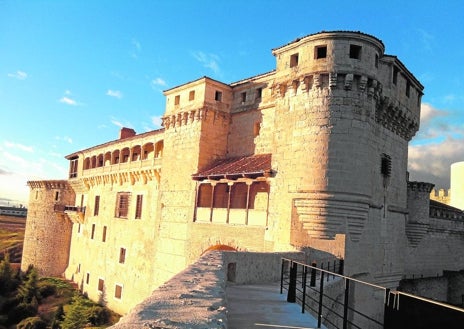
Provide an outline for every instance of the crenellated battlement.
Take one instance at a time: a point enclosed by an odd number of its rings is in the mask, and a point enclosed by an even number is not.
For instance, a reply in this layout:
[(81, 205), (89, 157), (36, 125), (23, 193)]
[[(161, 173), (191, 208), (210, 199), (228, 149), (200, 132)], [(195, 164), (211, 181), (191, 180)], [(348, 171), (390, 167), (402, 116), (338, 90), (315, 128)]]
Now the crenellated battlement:
[[(462, 264), (460, 253), (450, 255), (449, 250), (462, 250), (464, 230), (460, 212), (430, 202), (433, 183), (408, 182), (407, 166), (408, 144), (419, 128), (420, 108), (423, 86), (396, 56), (386, 55), (383, 43), (375, 37), (359, 32), (336, 31), (312, 34), (271, 50), (276, 62), (274, 70), (229, 84), (205, 77), (165, 90), (166, 105), (161, 129), (138, 134), (131, 128), (122, 128), (117, 139), (72, 153), (66, 157), (70, 164), (68, 181), (32, 181), (25, 244), (24, 267), (31, 263), (41, 268), (43, 273), (61, 275), (78, 283), (81, 290), (96, 301), (107, 292), (108, 306), (120, 313), (126, 313), (158, 286), (196, 260), (206, 250), (213, 246), (250, 252), (268, 252), (305, 250), (344, 258), (346, 275), (363, 275), (371, 282), (394, 287), (404, 274), (437, 271), (438, 267), (459, 270), (454, 264)], [(231, 278), (244, 271), (239, 263), (231, 262)]]

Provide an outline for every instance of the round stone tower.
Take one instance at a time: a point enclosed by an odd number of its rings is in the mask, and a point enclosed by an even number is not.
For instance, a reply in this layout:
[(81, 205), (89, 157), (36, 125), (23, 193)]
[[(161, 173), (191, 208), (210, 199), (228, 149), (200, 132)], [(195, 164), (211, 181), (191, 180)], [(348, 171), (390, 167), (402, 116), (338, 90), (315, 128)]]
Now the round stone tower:
[(464, 210), (464, 161), (460, 162), (456, 162), (451, 165), (451, 183), (450, 189), (451, 187), (450, 205), (457, 208)]
[[(407, 171), (408, 143), (419, 127), (420, 107), (423, 86), (396, 57), (384, 54), (384, 45), (380, 40), (370, 35), (358, 32), (334, 31), (310, 35), (273, 50), (278, 65), (272, 87), (275, 97), (276, 147), (273, 152), (273, 167), (277, 170), (271, 204), (282, 204), (287, 200), (292, 203), (290, 244), (301, 247), (310, 246), (345, 258), (348, 272), (350, 268), (362, 269), (386, 280), (397, 281), (390, 273), (400, 273), (402, 264), (385, 260), (389, 268), (373, 267), (374, 262), (358, 255), (372, 255), (373, 259), (378, 257), (393, 258), (400, 250), (400, 243), (392, 244), (387, 237), (390, 231), (404, 232), (404, 222), (407, 211)], [(276, 218), (275, 222), (282, 224), (282, 220)], [(280, 218), (286, 218), (285, 214), (279, 213)]]
[[(29, 265), (33, 265), (38, 271), (40, 275), (49, 276), (59, 276), (63, 274), (67, 266), (68, 262), (72, 228), (72, 222), (65, 212), (68, 205), (74, 205), (76, 195), (66, 180), (50, 180), (46, 181), (28, 181), (30, 189), (29, 203), (25, 234), (21, 266), (21, 271), (26, 271)], [(70, 207), (71, 210), (76, 207)]]

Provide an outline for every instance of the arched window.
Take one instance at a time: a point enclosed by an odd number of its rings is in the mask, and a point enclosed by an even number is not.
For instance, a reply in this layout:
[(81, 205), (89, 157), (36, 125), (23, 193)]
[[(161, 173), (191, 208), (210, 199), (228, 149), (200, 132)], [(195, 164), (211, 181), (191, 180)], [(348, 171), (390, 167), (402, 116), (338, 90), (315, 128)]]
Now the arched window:
[(155, 158), (161, 158), (162, 156), (163, 151), (164, 147), (164, 141), (162, 140), (160, 141), (158, 141), (155, 145)]
[(90, 158), (86, 157), (88, 158), (85, 158), (84, 163), (84, 170), (90, 169)]
[(131, 161), (135, 161), (140, 160), (141, 152), (141, 146), (139, 145), (132, 147), (131, 157)]
[(104, 156), (104, 166), (107, 166), (111, 165), (111, 152), (106, 152)]
[(97, 162), (96, 167), (102, 167), (104, 164), (103, 158), (104, 160), (103, 154), (99, 154), (97, 158)]
[(147, 160), (145, 159), (153, 158), (154, 156), (154, 144), (152, 143), (148, 143), (143, 146), (142, 160)]
[(114, 150), (112, 154), (112, 158), (111, 163), (114, 164), (118, 164), (120, 161), (120, 151), (118, 150)]
[(125, 148), (121, 150), (121, 157), (120, 161), (121, 163), (125, 163), (129, 161), (130, 153), (130, 152), (129, 148)]

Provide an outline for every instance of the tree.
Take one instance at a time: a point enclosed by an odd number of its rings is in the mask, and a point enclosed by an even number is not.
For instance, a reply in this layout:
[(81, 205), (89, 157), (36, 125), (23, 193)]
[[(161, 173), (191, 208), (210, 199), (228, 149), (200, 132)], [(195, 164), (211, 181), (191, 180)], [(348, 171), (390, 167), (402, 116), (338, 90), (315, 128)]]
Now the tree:
[(65, 317), (60, 328), (65, 329), (77, 329), (84, 328), (87, 323), (88, 323), (88, 319), (83, 297), (77, 294), (73, 297), (73, 301), (68, 310), (65, 314)]
[(5, 258), (0, 263), (0, 294), (5, 296), (14, 289), (14, 272), (11, 266), (11, 264), (9, 260), (9, 254), (5, 252)]
[(64, 312), (63, 305), (60, 304), (54, 314), (53, 318), (51, 322), (51, 329), (61, 329), (61, 324), (64, 319)]
[(34, 298), (38, 301), (41, 297), (39, 292), (38, 283), (38, 274), (37, 269), (33, 268), (26, 274), (25, 281), (19, 286), (18, 291), (17, 297), (21, 303), (28, 304), (32, 302)]

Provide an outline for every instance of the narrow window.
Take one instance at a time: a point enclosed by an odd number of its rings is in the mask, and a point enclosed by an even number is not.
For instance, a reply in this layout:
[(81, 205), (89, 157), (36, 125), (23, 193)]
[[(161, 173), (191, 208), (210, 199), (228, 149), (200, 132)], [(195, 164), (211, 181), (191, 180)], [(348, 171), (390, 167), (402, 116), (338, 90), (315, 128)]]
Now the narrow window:
[(392, 81), (395, 86), (397, 83), (398, 72), (398, 68), (396, 67), (394, 67), (393, 70), (393, 74)]
[(103, 292), (104, 288), (104, 280), (100, 278), (99, 277), (98, 286), (98, 290), (99, 292)]
[(391, 158), (390, 156), (386, 154), (382, 154), (381, 159), (381, 174), (385, 177), (390, 177), (391, 175)]
[(410, 89), (411, 85), (409, 81), (408, 80), (406, 86), (406, 90), (405, 92), (407, 97), (411, 96), (410, 95)]
[(78, 273), (82, 272), (81, 271), (81, 265), (79, 262), (77, 272)]
[(327, 54), (327, 46), (316, 46), (315, 49), (315, 59), (326, 58)]
[(350, 45), (350, 48), (349, 57), (355, 59), (360, 59), (361, 57), (361, 51), (362, 47), (357, 45)]
[(81, 224), (80, 223), (78, 224), (77, 233), (79, 233), (81, 232)]
[(77, 177), (78, 159), (77, 157), (70, 160), (69, 178), (73, 178)]
[(189, 101), (193, 101), (195, 98), (195, 91), (193, 90), (189, 92)]
[(219, 102), (223, 101), (222, 100), (222, 92), (220, 91), (216, 91), (215, 94), (215, 100)]
[(256, 91), (256, 97), (257, 99), (261, 99), (262, 97), (262, 88), (257, 88)]
[(126, 249), (124, 248), (120, 248), (119, 261), (120, 264), (124, 264), (125, 262), (126, 253)]
[(80, 207), (83, 207), (84, 205), (84, 194), (81, 195)]
[(242, 92), (241, 95), (241, 102), (244, 103), (246, 102), (246, 92)]
[(299, 57), (298, 53), (291, 55), (290, 58), (290, 67), (293, 68), (291, 67), (296, 67), (298, 64)]
[(107, 226), (105, 226), (103, 227), (102, 238), (102, 242), (106, 242), (106, 236), (107, 230)]
[(91, 235), (91, 239), (94, 239), (95, 229), (95, 224), (92, 224)]
[(130, 194), (126, 192), (121, 192), (117, 194), (116, 206), (115, 217), (120, 218), (127, 218), (128, 214), (129, 198)]
[(117, 284), (115, 286), (115, 292), (114, 297), (118, 299), (121, 299), (122, 293), (122, 286)]
[(94, 216), (98, 216), (99, 212), (99, 210), (100, 196), (98, 195), (96, 196), (95, 197), (94, 212)]
[(56, 191), (55, 194), (55, 201), (58, 201), (59, 199), (59, 191)]
[(86, 282), (85, 280), (86, 284), (89, 284), (90, 278), (90, 274), (88, 271), (86, 274)]
[(174, 105), (179, 105), (180, 101), (180, 95), (177, 95), (175, 96)]
[(36, 201), (38, 198), (38, 191), (36, 191), (35, 196)]
[(375, 67), (378, 68), (379, 61), (379, 57), (377, 53), (375, 56)]
[(136, 204), (135, 220), (136, 219), (141, 219), (142, 213), (143, 195), (137, 195)]
[(261, 124), (260, 122), (255, 122), (254, 125), (253, 129), (254, 137), (257, 137), (258, 136), (260, 132), (260, 128)]

